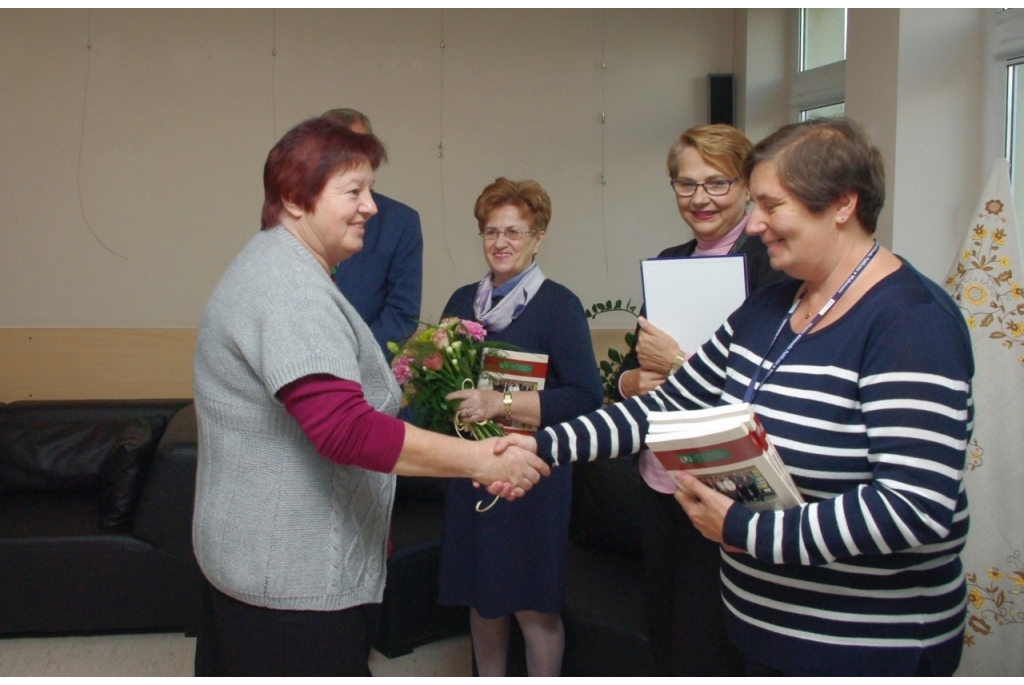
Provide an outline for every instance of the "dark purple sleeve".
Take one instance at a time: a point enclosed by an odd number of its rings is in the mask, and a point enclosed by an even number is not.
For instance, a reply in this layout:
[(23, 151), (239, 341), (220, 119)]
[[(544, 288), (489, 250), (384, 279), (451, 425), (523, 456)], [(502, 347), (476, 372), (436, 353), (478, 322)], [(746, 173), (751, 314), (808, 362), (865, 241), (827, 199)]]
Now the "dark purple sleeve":
[(277, 394), (288, 412), (297, 422), (319, 454), (335, 463), (386, 473), (393, 471), (404, 443), (405, 423), (376, 410), (365, 401), (360, 384), (325, 374), (317, 374), (303, 377), (281, 388)]

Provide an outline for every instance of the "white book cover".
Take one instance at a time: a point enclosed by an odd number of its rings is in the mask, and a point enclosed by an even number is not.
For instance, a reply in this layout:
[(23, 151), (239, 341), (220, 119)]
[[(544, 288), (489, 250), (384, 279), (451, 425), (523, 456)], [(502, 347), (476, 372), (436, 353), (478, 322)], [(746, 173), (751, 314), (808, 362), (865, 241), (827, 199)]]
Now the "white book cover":
[(641, 261), (641, 268), (646, 316), (649, 321), (672, 336), (684, 352), (692, 353), (708, 340), (734, 310), (741, 306), (747, 295), (745, 255), (727, 255), (725, 256), (649, 259)]

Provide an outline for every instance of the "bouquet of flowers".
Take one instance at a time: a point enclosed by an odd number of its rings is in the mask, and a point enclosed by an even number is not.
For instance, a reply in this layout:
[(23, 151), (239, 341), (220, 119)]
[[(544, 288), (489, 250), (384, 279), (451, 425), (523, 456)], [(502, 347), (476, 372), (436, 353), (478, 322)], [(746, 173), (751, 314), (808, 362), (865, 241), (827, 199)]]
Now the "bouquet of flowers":
[(412, 407), (420, 425), (434, 432), (463, 436), (468, 433), (478, 440), (504, 435), (503, 429), (492, 420), (464, 425), (458, 418), (458, 402), (449, 402), (445, 396), (452, 392), (475, 388), (482, 369), (484, 341), (486, 330), (476, 322), (453, 317), (444, 319), (435, 326), (428, 325), (409, 339), (403, 347), (391, 341), (387, 346), (394, 356), (392, 364), (393, 374), (404, 390), (403, 403)]

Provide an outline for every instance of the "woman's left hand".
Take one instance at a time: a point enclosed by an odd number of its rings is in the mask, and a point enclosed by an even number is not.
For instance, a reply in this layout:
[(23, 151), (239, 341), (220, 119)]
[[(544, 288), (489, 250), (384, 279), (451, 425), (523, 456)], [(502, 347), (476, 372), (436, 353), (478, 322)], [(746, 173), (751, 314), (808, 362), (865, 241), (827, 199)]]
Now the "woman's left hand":
[(642, 368), (666, 376), (670, 375), (671, 367), (677, 355), (681, 354), (681, 349), (674, 339), (667, 333), (651, 323), (643, 317), (638, 317), (640, 332), (636, 346), (637, 356)]
[(461, 401), (458, 411), (459, 419), (465, 423), (476, 423), (499, 417), (504, 414), (503, 394), (493, 390), (486, 390), (468, 389), (450, 393), (445, 397), (449, 401)]
[(705, 485), (701, 481), (683, 470), (673, 472), (678, 487), (674, 495), (695, 527), (705, 537), (720, 544), (729, 552), (742, 553), (742, 550), (724, 544), (722, 538), (725, 517), (730, 507), (737, 504), (730, 498)]

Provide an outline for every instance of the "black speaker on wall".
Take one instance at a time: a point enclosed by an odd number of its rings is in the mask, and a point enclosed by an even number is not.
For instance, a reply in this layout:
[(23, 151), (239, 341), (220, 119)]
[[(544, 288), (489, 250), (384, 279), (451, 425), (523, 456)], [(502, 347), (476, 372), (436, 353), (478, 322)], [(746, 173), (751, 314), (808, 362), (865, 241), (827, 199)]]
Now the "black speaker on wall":
[(708, 74), (708, 99), (709, 105), (708, 124), (723, 124), (734, 125), (734, 81), (733, 74)]

